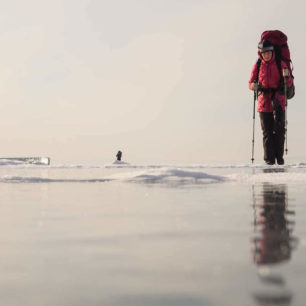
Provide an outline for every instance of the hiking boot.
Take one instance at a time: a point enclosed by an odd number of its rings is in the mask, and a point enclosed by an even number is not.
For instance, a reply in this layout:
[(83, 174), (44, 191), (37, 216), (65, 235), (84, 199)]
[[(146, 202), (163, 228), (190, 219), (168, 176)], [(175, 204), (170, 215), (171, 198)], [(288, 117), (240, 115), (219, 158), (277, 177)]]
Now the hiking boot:
[(274, 165), (275, 163), (275, 161), (267, 160), (265, 160), (265, 163), (268, 165)]
[(284, 159), (282, 158), (277, 158), (277, 164), (280, 165), (284, 165)]

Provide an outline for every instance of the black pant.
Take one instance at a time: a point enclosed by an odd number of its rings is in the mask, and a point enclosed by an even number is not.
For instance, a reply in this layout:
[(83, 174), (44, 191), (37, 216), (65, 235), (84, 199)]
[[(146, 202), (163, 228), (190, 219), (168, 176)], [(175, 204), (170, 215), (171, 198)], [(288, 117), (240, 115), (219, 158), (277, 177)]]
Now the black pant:
[(261, 126), (263, 133), (264, 160), (268, 162), (275, 162), (275, 157), (279, 162), (283, 157), (284, 152), (285, 130), (285, 114), (283, 110), (279, 110), (276, 112), (262, 112), (258, 114), (260, 114)]

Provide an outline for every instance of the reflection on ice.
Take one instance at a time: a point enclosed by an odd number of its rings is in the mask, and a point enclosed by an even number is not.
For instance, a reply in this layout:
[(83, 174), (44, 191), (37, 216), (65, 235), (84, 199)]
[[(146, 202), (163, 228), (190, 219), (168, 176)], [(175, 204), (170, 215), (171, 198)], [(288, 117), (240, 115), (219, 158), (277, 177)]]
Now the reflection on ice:
[(285, 276), (277, 272), (271, 268), (283, 263), (290, 261), (292, 252), (295, 248), (298, 240), (293, 235), (293, 229), (295, 224), (295, 220), (290, 220), (288, 216), (294, 216), (295, 212), (288, 204), (288, 187), (285, 185), (274, 185), (266, 183), (260, 186), (260, 191), (257, 186), (253, 186), (254, 230), (256, 235), (253, 239), (253, 251), (254, 261), (258, 268), (258, 276), (262, 284), (265, 286), (264, 291), (255, 293), (254, 298), (259, 305), (290, 305), (293, 296), (286, 286)]
[(289, 171), (285, 168), (264, 168), (263, 171), (265, 173), (284, 173)]
[(279, 295), (275, 296), (276, 295), (265, 294), (255, 295), (254, 297), (256, 301), (259, 305), (270, 306), (277, 305), (288, 306), (291, 304), (292, 298), (292, 294), (288, 293), (280, 293)]
[(290, 259), (293, 244), (295, 240), (292, 236), (294, 221), (290, 221), (286, 218), (289, 214), (294, 215), (294, 211), (288, 209), (287, 200), (287, 185), (281, 185), (275, 186), (264, 183), (263, 187), (262, 198), (257, 199), (257, 203), (254, 203), (255, 215), (254, 225), (257, 231), (260, 227), (260, 236), (254, 238), (254, 244), (255, 250), (254, 259), (257, 264), (265, 264), (276, 263)]
[(201, 296), (197, 297), (198, 296), (192, 296), (180, 294), (166, 295), (167, 294), (159, 295), (155, 294), (150, 295), (142, 294), (141, 295), (129, 296), (123, 296), (117, 299), (116, 300), (116, 305), (135, 306), (144, 306), (142, 305), (151, 306), (187, 306), (185, 305), (192, 306), (202, 306), (208, 304)]

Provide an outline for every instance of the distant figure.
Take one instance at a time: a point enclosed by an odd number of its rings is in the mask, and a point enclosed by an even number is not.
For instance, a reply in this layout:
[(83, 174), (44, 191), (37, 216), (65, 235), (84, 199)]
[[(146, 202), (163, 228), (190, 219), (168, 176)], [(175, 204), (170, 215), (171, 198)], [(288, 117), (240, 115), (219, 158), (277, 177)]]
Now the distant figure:
[(121, 161), (122, 154), (123, 153), (119, 150), (116, 156), (117, 157), (117, 161)]

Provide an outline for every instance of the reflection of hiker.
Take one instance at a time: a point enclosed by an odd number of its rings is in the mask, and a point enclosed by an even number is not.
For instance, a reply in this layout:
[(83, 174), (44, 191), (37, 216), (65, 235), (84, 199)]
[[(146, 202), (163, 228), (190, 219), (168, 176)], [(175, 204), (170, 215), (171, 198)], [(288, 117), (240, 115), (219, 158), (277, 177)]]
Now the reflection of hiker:
[[(291, 260), (292, 251), (297, 247), (298, 242), (297, 238), (293, 236), (293, 229), (295, 222), (293, 218), (295, 214), (294, 210), (289, 210), (288, 199), (288, 189), (286, 185), (276, 185), (264, 183), (261, 189), (253, 193), (254, 221), (255, 236), (254, 241), (254, 258), (255, 264), (259, 267), (258, 274), (260, 281), (263, 283), (264, 287), (256, 292), (253, 296), (258, 305), (291, 305), (292, 295), (290, 291), (286, 287), (286, 275), (279, 273), (275, 270), (269, 268), (282, 263)], [(265, 171), (270, 169), (264, 169), (265, 173), (271, 173), (271, 171)], [(270, 273), (261, 273), (267, 269)], [(253, 191), (257, 190), (254, 187)], [(292, 217), (289, 219), (289, 214)]]
[(121, 161), (122, 154), (123, 153), (119, 150), (116, 156), (117, 157), (117, 161)]
[[(294, 94), (293, 84), (290, 66), (283, 59), (285, 58), (278, 54), (285, 50), (267, 40), (262, 40), (258, 46), (258, 61), (254, 64), (249, 82), (249, 88), (257, 93), (258, 101), (257, 111), (259, 112), (263, 136), (264, 158), (265, 162), (270, 165), (275, 164), (275, 159), (279, 165), (285, 164), (283, 160), (286, 125), (285, 113), (286, 109), (286, 102), (284, 88), (287, 88), (287, 99), (291, 98)], [(286, 87), (283, 85), (286, 79)], [(281, 32), (286, 39), (288, 38)], [(279, 31), (275, 31), (279, 35)], [(289, 51), (288, 47), (285, 48)]]
[(258, 206), (259, 210), (259, 214), (257, 217), (256, 222), (259, 226), (260, 230), (260, 236), (254, 239), (255, 249), (255, 261), (257, 265), (277, 263), (290, 259), (294, 239), (291, 234), (292, 229), (288, 220), (287, 219), (287, 215), (293, 212), (288, 210), (287, 203), (287, 189), (285, 185), (273, 186), (264, 183), (262, 192), (263, 197)]

